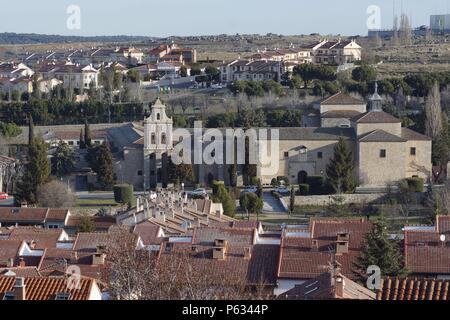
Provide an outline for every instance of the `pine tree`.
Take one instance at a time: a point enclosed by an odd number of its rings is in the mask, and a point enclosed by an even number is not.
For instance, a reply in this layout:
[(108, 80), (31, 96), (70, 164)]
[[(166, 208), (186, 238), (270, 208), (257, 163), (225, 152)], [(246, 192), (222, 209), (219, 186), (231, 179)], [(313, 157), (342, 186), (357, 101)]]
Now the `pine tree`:
[(334, 155), (330, 162), (327, 166), (326, 171), (329, 183), (333, 189), (337, 193), (350, 193), (354, 192), (356, 187), (356, 183), (353, 174), (354, 167), (353, 166), (353, 154), (348, 148), (344, 140), (341, 137), (334, 149)]
[(105, 142), (100, 146), (99, 151), (97, 158), (97, 180), (100, 185), (103, 189), (111, 189), (115, 182), (113, 163), (113, 157), (109, 145)]
[(399, 248), (398, 241), (390, 239), (387, 227), (387, 223), (385, 218), (382, 215), (378, 220), (374, 222), (371, 230), (367, 235), (365, 244), (362, 248), (361, 253), (355, 264), (356, 269), (356, 273), (360, 280), (366, 280), (366, 271), (369, 266), (379, 266), (382, 276), (405, 276), (408, 272), (404, 265), (403, 256)]
[(91, 133), (89, 124), (86, 119), (85, 123), (84, 138), (84, 142), (86, 146), (86, 147), (90, 148), (92, 146)]
[(47, 155), (47, 144), (41, 139), (33, 139), (33, 144), (29, 147), (28, 154), (28, 161), (21, 179), (18, 184), (17, 189), (17, 202), (20, 203), (25, 201), (30, 204), (34, 204), (38, 202), (37, 195), (37, 189), (49, 181), (50, 171), (50, 167)]

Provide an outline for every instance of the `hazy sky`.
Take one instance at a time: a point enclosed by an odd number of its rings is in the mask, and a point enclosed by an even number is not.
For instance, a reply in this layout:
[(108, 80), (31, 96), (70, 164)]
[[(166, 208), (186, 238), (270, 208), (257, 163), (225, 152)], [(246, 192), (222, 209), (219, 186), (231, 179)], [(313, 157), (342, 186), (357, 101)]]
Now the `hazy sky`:
[[(378, 5), (381, 9), (381, 27), (392, 27), (393, 0), (243, 0), (89, 0), (0, 0), (0, 32), (40, 33), (49, 34), (78, 35), (135, 35), (154, 36), (253, 33), (307, 34), (317, 32), (324, 34), (363, 35), (367, 33), (367, 6)], [(412, 20), (412, 26), (429, 25), (429, 14), (448, 13), (450, 6), (450, 0), (395, 0), (397, 14), (401, 11), (402, 1), (404, 11)], [(81, 30), (69, 30), (65, 24), (69, 16), (66, 12), (68, 5), (78, 5), (81, 11)]]

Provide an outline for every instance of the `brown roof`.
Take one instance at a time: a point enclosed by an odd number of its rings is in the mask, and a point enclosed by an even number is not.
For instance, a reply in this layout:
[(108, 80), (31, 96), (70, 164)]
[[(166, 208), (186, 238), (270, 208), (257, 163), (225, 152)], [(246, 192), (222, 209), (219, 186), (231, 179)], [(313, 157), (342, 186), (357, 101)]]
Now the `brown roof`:
[(375, 300), (376, 294), (339, 273), (333, 276), (333, 272), (325, 272), (319, 276), (293, 288), (279, 296), (278, 299), (286, 300), (326, 300), (341, 299), (364, 300)]
[(322, 105), (364, 105), (367, 103), (363, 101), (353, 97), (339, 92), (327, 98), (320, 103)]
[(20, 208), (2, 207), (0, 210), (0, 223), (22, 223), (43, 224), (47, 221), (53, 221), (51, 222), (59, 221), (63, 222), (70, 210), (64, 209), (40, 208)]
[[(194, 251), (191, 244), (181, 243), (175, 243), (171, 244), (171, 250), (166, 249), (168, 243), (164, 243), (161, 249), (161, 254), (158, 261), (164, 266), (174, 260), (179, 255), (187, 255), (187, 261), (179, 267), (178, 271), (181, 275), (185, 274), (189, 270), (195, 270), (200, 277), (204, 277), (213, 283), (224, 285), (225, 283), (230, 285), (237, 284), (256, 285), (260, 284), (272, 286), (276, 285), (276, 272), (279, 249), (279, 245), (255, 245), (251, 247), (251, 256), (249, 260), (244, 257), (245, 247), (229, 245), (224, 260), (213, 259), (213, 246), (196, 246)], [(190, 268), (185, 270), (183, 268)], [(181, 277), (180, 281), (183, 281)]]
[(255, 235), (256, 229), (242, 229), (230, 228), (208, 227), (203, 227), (201, 228), (195, 228), (193, 234), (192, 239), (192, 243), (198, 245), (213, 245), (215, 240), (219, 239), (228, 241), (229, 245), (238, 246), (250, 246), (254, 244)]
[(11, 267), (0, 269), (0, 275), (5, 275), (8, 273), (14, 273), (15, 276), (20, 277), (40, 277), (41, 275), (37, 268), (38, 267), (33, 266), (31, 267)]
[(321, 118), (352, 118), (361, 114), (361, 112), (350, 110), (332, 110), (321, 114)]
[[(81, 278), (79, 284), (80, 288), (68, 289), (69, 285), (67, 278), (53, 278), (31, 277), (29, 278), (25, 278), (26, 298), (28, 300), (54, 300), (57, 294), (62, 293), (70, 293), (69, 300), (88, 300), (90, 292), (96, 280), (91, 279)], [(3, 296), (7, 292), (11, 292), (15, 286), (16, 277), (0, 276), (0, 296)]]
[(402, 137), (407, 140), (424, 141), (432, 141), (430, 140), (432, 139), (427, 136), (416, 132), (410, 129), (402, 127)]
[[(111, 226), (116, 225), (116, 218), (114, 217), (108, 217), (92, 216), (91, 220), (95, 228), (95, 231), (107, 231)], [(81, 216), (70, 216), (67, 222), (66, 227), (77, 228), (81, 222), (82, 218)]]
[[(437, 219), (436, 228), (429, 229), (404, 230), (404, 244), (405, 266), (412, 274), (428, 274), (432, 275), (441, 274), (450, 274), (450, 232), (449, 225), (450, 217), (446, 216), (437, 216), (436, 221)], [(446, 235), (445, 240), (441, 242), (440, 235)]]
[(359, 123), (401, 123), (401, 120), (383, 111), (371, 111), (360, 115), (353, 118), (352, 121)]
[(381, 280), (380, 290), (377, 291), (377, 299), (380, 300), (450, 300), (449, 288), (450, 284), (450, 280), (411, 278), (406, 278), (386, 277)]
[(407, 140), (401, 137), (392, 134), (380, 129), (377, 129), (362, 136), (359, 140), (361, 142), (406, 142)]
[(59, 229), (47, 229), (31, 227), (17, 227), (12, 230), (9, 239), (12, 240), (19, 240), (24, 241), (28, 243), (35, 242), (36, 246), (36, 249), (52, 248), (56, 248), (56, 245), (60, 237), (63, 230)]
[(163, 239), (159, 237), (159, 235), (161, 231), (161, 227), (148, 222), (145, 222), (135, 225), (133, 232), (139, 235), (144, 245), (155, 245), (160, 244), (162, 240)]
[(15, 260), (18, 255), (21, 244), (22, 246), (22, 241), (20, 240), (0, 240), (0, 267), (6, 267), (8, 261), (11, 259)]
[(342, 274), (352, 279), (354, 278), (354, 265), (364, 242), (366, 234), (370, 231), (371, 223), (364, 220), (336, 219), (312, 219), (307, 230), (300, 230), (303, 234), (298, 234), (297, 230), (293, 230), (285, 229), (282, 236), (278, 275), (280, 278), (295, 279), (308, 279), (316, 277), (323, 273), (333, 258), (331, 252), (335, 251), (337, 237), (338, 233), (349, 233), (348, 253), (336, 255), (336, 260), (341, 266), (342, 270)]

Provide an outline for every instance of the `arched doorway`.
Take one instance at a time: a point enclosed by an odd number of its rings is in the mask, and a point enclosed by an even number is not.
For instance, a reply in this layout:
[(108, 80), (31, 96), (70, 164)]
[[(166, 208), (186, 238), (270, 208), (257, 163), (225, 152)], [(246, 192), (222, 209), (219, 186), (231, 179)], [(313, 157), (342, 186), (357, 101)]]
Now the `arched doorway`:
[(308, 175), (307, 172), (302, 170), (298, 174), (298, 184), (305, 184), (307, 180)]

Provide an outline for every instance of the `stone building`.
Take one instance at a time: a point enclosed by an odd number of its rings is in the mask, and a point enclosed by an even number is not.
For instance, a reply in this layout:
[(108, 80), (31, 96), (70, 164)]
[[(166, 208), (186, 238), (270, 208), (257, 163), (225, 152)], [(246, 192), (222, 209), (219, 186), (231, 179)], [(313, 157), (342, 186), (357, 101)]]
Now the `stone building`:
[[(294, 183), (301, 183), (309, 176), (325, 175), (326, 167), (334, 152), (335, 145), (342, 137), (354, 154), (355, 176), (360, 186), (375, 187), (382, 187), (409, 177), (422, 177), (427, 181), (431, 174), (431, 140), (427, 137), (402, 126), (400, 120), (382, 110), (382, 99), (376, 91), (369, 101), (369, 108), (367, 112), (365, 103), (341, 93), (323, 101), (320, 107), (322, 127), (282, 128), (268, 128), (268, 142), (272, 132), (278, 132), (278, 153), (273, 155), (278, 164), (278, 170), (270, 174), (263, 174), (262, 166), (258, 166), (258, 172), (261, 176), (263, 184), (269, 184), (274, 177), (287, 176)], [(167, 183), (167, 161), (175, 147), (182, 139), (173, 129), (172, 121), (167, 115), (163, 104), (158, 99), (152, 109), (152, 113), (144, 122), (143, 138), (134, 142), (134, 151), (125, 149), (122, 168), (127, 167), (131, 173), (140, 172), (143, 180), (125, 176), (125, 181), (142, 183), (152, 188)], [(212, 163), (213, 164), (195, 164), (194, 169), (198, 182), (206, 185), (213, 179), (223, 180), (229, 184), (229, 165)], [(213, 149), (211, 145), (214, 139), (208, 142), (203, 142), (202, 151)], [(243, 166), (238, 164), (237, 171), (239, 177), (238, 181), (242, 184)], [(185, 130), (193, 137), (193, 129)], [(225, 133), (226, 129), (217, 129), (220, 133)], [(218, 148), (223, 151), (226, 142)], [(138, 161), (139, 154), (144, 163)], [(131, 151), (132, 157), (126, 157)], [(265, 140), (261, 136), (259, 140)], [(224, 159), (228, 156), (224, 153)]]

